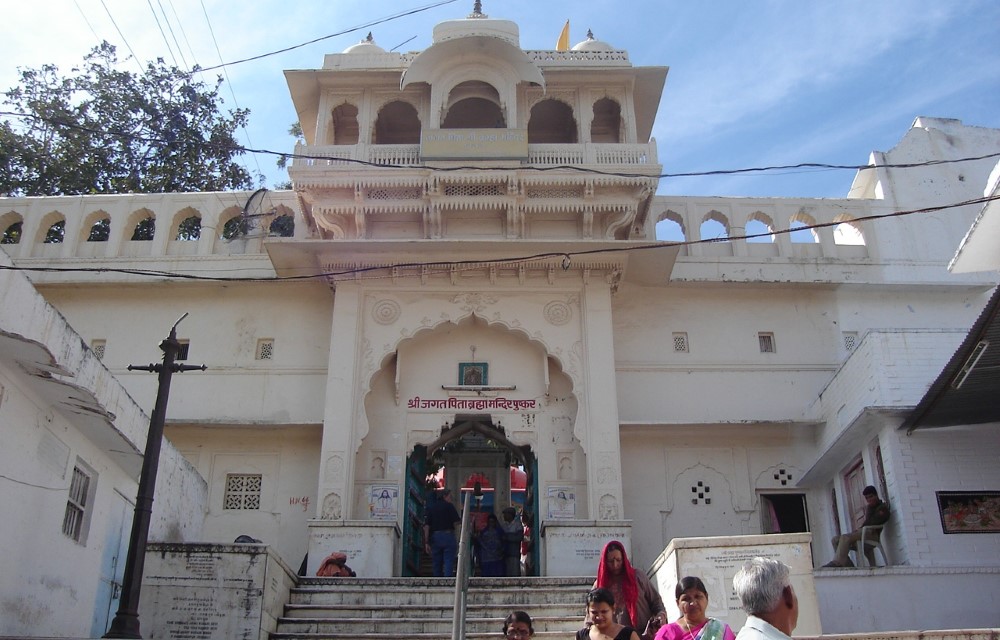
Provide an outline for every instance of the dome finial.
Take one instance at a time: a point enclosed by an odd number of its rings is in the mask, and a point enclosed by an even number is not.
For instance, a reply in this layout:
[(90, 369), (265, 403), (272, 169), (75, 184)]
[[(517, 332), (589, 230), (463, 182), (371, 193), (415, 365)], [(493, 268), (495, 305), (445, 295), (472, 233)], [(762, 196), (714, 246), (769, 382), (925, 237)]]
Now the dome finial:
[(474, 3), (473, 12), (467, 18), (473, 19), (484, 18), (488, 18), (487, 14), (482, 13), (482, 3), (480, 0), (476, 0)]
[(367, 36), (364, 41), (369, 43), (373, 43), (374, 41), (373, 35), (372, 32), (368, 32)]
[(591, 29), (588, 29), (587, 34), (587, 39), (590, 40), (595, 40), (594, 35)]

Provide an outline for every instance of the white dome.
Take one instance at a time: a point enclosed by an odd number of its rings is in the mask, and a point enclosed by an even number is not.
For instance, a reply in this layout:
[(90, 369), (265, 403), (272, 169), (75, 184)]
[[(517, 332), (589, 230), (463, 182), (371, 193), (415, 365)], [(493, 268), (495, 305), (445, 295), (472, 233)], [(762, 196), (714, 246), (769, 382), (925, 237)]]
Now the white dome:
[(591, 30), (588, 30), (587, 39), (579, 43), (572, 47), (572, 51), (613, 51), (614, 49), (611, 45), (603, 41), (597, 40), (595, 39)]
[(352, 53), (385, 53), (385, 50), (376, 44), (371, 33), (369, 33), (366, 38), (359, 43), (351, 46), (344, 50), (343, 53), (347, 54)]

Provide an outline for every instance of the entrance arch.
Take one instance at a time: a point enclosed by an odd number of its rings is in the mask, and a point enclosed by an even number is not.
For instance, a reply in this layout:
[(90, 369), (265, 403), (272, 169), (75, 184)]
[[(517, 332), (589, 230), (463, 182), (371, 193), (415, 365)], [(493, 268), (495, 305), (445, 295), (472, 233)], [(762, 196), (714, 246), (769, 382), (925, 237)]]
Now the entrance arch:
[[(538, 461), (531, 445), (517, 445), (508, 438), (502, 426), (495, 425), (490, 414), (456, 414), (453, 424), (442, 427), (440, 435), (431, 443), (416, 445), (407, 459), (404, 516), (402, 574), (406, 576), (420, 576), (426, 573), (422, 556), (422, 526), (424, 511), (438, 488), (448, 488), (461, 499), (455, 504), (458, 509), (471, 494), (471, 487), (464, 486), (476, 480), (493, 488), (492, 494), (477, 507), (484, 516), (489, 512), (498, 513), (503, 507), (512, 506), (528, 514), (533, 532), (538, 521)], [(522, 468), (526, 475), (523, 501), (515, 500), (510, 482), (512, 466)], [(538, 558), (537, 543), (529, 550), (531, 574), (537, 576)], [(440, 487), (433, 477), (443, 468), (444, 487)]]

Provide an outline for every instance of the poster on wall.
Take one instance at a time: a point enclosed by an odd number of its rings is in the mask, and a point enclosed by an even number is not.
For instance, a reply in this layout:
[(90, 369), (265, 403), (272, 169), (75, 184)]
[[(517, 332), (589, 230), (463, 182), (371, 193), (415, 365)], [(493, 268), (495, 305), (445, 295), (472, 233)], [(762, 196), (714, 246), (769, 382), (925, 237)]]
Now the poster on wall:
[(1000, 533), (1000, 491), (982, 491), (968, 492), (940, 491), (936, 493), (943, 532), (947, 534), (968, 533)]
[(370, 485), (369, 498), (370, 520), (391, 521), (397, 520), (398, 506), (398, 497), (399, 491), (397, 485), (380, 484), (376, 485)]
[(550, 519), (575, 519), (575, 503), (576, 505), (575, 493), (572, 487), (564, 486), (550, 486), (547, 490), (547, 517)]

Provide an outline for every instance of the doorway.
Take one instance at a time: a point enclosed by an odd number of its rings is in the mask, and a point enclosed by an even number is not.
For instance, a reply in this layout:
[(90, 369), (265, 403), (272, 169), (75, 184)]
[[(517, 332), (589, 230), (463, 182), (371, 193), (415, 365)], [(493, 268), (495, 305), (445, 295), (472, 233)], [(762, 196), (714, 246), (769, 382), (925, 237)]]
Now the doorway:
[(809, 531), (809, 524), (806, 500), (806, 495), (802, 493), (761, 493), (760, 498), (761, 529), (764, 534), (781, 533), (797, 533)]
[[(471, 498), (477, 482), (483, 490), (483, 498), (472, 505), (473, 525), (508, 506), (527, 514), (533, 530), (538, 518), (537, 489), (537, 460), (529, 445), (519, 446), (508, 440), (502, 427), (495, 426), (490, 415), (456, 415), (453, 424), (442, 428), (441, 435), (434, 442), (415, 446), (407, 461), (403, 537), (402, 576), (430, 576), (428, 559), (423, 554), (422, 526), (425, 509), (435, 498), (435, 493), (447, 487), (456, 496), (461, 496), (454, 504), (461, 511), (464, 500)], [(529, 567), (538, 567), (538, 551), (536, 543), (529, 551)]]

